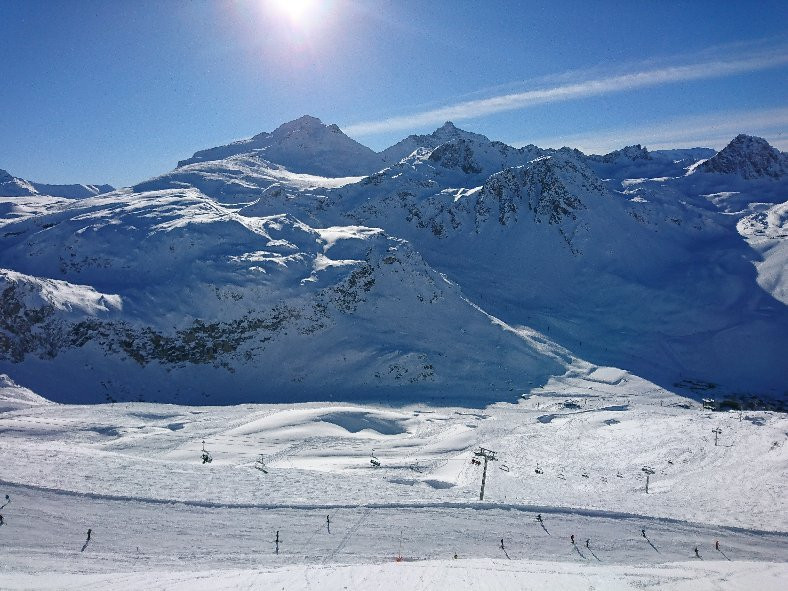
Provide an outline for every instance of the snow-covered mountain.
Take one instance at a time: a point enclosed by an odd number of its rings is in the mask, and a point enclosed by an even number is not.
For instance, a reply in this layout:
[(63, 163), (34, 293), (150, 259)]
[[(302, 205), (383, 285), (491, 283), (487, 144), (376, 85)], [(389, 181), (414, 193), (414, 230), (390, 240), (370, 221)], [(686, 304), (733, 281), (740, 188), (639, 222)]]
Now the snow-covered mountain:
[(178, 168), (191, 164), (219, 160), (240, 154), (253, 154), (273, 163), (281, 165), (292, 172), (331, 177), (344, 177), (368, 174), (380, 169), (384, 164), (383, 158), (372, 150), (345, 135), (336, 124), (325, 125), (319, 119), (309, 116), (304, 116), (296, 120), (283, 124), (271, 133), (264, 132), (247, 139), (196, 152), (192, 157), (178, 162)]
[(97, 185), (70, 184), (66, 185), (55, 185), (35, 182), (16, 177), (4, 170), (0, 169), (0, 196), (27, 196), (40, 195), (70, 198), (82, 198), (109, 192), (115, 189), (108, 184)]
[(570, 356), (549, 349), (486, 314), (464, 298), (459, 288), (439, 275), (407, 243), (373, 228), (352, 226), (312, 228), (288, 214), (254, 218), (238, 215), (193, 189), (121, 194), (67, 203), (43, 216), (7, 224), (0, 266), (18, 269), (0, 274), (2, 329), (0, 355), (14, 366), (13, 375), (54, 397), (95, 401), (111, 397), (221, 402), (275, 399), (308, 399), (317, 395), (372, 399), (387, 391), (406, 398), (418, 394), (437, 399), (450, 390), (455, 397), (482, 402), (544, 381), (564, 368)]
[[(136, 399), (193, 402), (351, 399), (509, 401), (554, 377), (593, 364), (622, 367), (666, 387), (700, 383), (723, 394), (754, 395), (785, 399), (783, 361), (788, 350), (788, 309), (785, 304), (784, 177), (700, 173), (707, 149), (656, 151), (635, 145), (604, 156), (587, 156), (574, 149), (514, 148), (446, 124), (431, 134), (409, 137), (378, 155), (310, 116), (251, 139), (197, 153), (170, 173), (124, 190), (76, 201), (4, 200), (0, 225), (0, 371), (37, 392), (63, 400)], [(709, 161), (749, 163), (742, 170), (778, 171), (762, 143), (739, 138)]]
[(384, 150), (380, 153), (386, 163), (395, 164), (415, 151), (420, 148), (433, 149), (445, 143), (455, 140), (462, 140), (489, 142), (489, 139), (482, 135), (469, 132), (459, 129), (451, 122), (447, 122), (430, 134), (416, 135), (411, 135)]

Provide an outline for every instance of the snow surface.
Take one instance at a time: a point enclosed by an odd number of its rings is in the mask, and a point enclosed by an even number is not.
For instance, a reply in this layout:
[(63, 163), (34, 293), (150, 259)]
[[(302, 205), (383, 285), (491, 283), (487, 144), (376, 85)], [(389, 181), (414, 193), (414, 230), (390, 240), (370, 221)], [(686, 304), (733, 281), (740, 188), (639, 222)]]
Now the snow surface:
[[(13, 410), (1, 410), (0, 494), (10, 496), (0, 531), (2, 588), (245, 588), (251, 585), (292, 589), (342, 588), (385, 589), (458, 588), (637, 589), (644, 584), (665, 589), (778, 589), (788, 573), (788, 509), (784, 488), (788, 472), (788, 418), (772, 412), (713, 413), (616, 368), (589, 368), (588, 375), (554, 381), (516, 404), (496, 404), (480, 409), (418, 405), (398, 407), (325, 403), (196, 407), (140, 403), (80, 406), (40, 404), (3, 377), (2, 397), (30, 402)], [(479, 445), (498, 452), (488, 469), (484, 501), (478, 501), (481, 468), (470, 461)], [(655, 469), (646, 495), (643, 465)], [(200, 463), (203, 441), (214, 462)], [(368, 462), (373, 449), (382, 466), (375, 468)], [(268, 473), (254, 468), (261, 453)], [(82, 549), (88, 527), (92, 529), (91, 541)], [(279, 530), (281, 543), (277, 554), (274, 539)], [(718, 446), (711, 430), (720, 427)]]

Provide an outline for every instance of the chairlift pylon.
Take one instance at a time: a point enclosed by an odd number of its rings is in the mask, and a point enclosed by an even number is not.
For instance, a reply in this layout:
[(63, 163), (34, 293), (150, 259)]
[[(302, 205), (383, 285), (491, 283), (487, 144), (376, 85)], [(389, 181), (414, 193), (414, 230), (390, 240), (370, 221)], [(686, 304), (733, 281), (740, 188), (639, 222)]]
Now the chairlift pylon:
[(264, 455), (260, 454), (258, 459), (255, 462), (255, 463), (254, 467), (262, 472), (266, 474), (268, 473), (267, 467), (264, 460)]
[(381, 466), (381, 464), (379, 460), (375, 455), (374, 453), (374, 449), (373, 448), (371, 455), (371, 457), (370, 462), (372, 466), (377, 468)]

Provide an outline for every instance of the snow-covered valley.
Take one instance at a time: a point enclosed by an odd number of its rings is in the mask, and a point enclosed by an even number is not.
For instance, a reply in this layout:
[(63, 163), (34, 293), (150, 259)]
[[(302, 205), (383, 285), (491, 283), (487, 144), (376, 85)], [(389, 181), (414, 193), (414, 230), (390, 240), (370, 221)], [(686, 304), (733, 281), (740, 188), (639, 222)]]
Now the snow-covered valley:
[[(0, 505), (1, 588), (223, 588), (349, 589), (532, 588), (779, 588), (788, 575), (786, 364), (788, 343), (786, 198), (788, 157), (759, 138), (739, 135), (720, 153), (705, 148), (653, 151), (635, 145), (601, 156), (564, 149), (514, 148), (446, 124), (429, 135), (413, 135), (378, 154), (310, 116), (248, 139), (198, 152), (167, 173), (123, 189), (94, 185), (47, 186), (4, 174), (0, 184)], [(487, 467), (484, 500), (478, 500), (484, 464), (480, 447), (497, 454)]]

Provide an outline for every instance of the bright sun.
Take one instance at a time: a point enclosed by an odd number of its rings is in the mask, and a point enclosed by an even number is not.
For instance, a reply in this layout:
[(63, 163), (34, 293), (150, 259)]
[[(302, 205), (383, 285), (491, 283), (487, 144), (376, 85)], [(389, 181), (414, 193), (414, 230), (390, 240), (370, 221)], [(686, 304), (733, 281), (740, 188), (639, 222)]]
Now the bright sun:
[(315, 14), (319, 10), (320, 0), (268, 0), (268, 4), (277, 12), (285, 16), (294, 27), (306, 27), (312, 22)]

